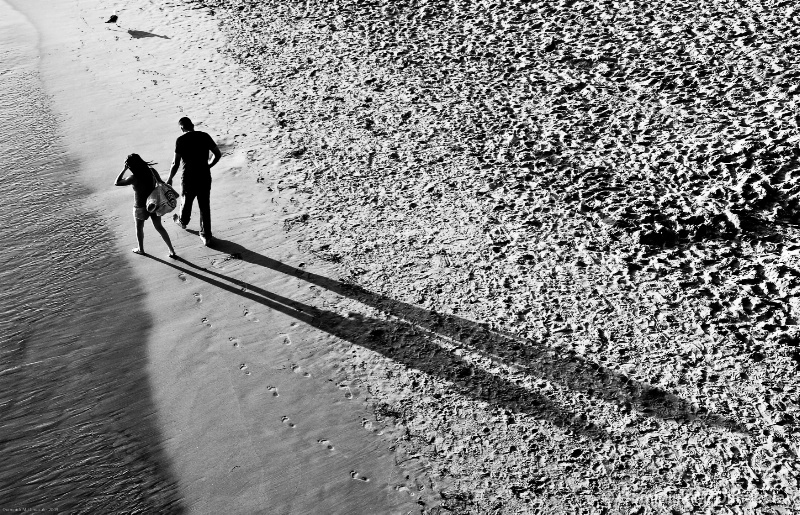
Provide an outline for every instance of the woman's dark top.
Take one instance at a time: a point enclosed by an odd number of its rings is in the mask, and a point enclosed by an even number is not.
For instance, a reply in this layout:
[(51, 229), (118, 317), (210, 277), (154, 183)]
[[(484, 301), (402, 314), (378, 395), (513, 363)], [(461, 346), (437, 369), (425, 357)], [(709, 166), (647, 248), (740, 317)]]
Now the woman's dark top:
[(147, 199), (148, 197), (155, 187), (153, 176), (154, 174), (156, 176), (159, 182), (163, 182), (158, 173), (153, 169), (151, 174), (149, 171), (143, 180), (134, 175), (134, 181), (132, 184), (134, 191), (134, 207), (139, 208), (145, 208)]

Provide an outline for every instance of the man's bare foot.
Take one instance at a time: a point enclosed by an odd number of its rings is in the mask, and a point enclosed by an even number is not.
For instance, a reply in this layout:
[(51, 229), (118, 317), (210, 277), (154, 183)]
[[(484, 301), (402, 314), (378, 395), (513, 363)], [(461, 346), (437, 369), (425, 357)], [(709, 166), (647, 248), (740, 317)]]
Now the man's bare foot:
[(179, 215), (176, 213), (174, 214), (173, 215), (173, 220), (175, 224), (176, 224), (183, 229), (186, 229), (186, 225), (181, 222), (180, 219)]
[(135, 248), (131, 250), (133, 251), (132, 252), (136, 254), (142, 255), (146, 254), (145, 253), (143, 249)]

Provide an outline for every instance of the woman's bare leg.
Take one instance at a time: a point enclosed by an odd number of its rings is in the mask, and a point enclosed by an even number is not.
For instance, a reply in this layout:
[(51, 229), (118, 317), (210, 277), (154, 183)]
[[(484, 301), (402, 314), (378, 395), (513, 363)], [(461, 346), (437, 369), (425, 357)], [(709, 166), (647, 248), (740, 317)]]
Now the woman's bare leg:
[(174, 257), (176, 254), (174, 249), (172, 245), (167, 231), (163, 226), (161, 221), (161, 217), (155, 216), (151, 216), (152, 221), (156, 231), (160, 234), (167, 245), (170, 251), (170, 257)]
[(138, 248), (134, 249), (133, 248), (133, 252), (140, 254), (144, 254), (143, 243), (143, 234), (144, 220), (136, 219), (135, 218), (136, 233)]

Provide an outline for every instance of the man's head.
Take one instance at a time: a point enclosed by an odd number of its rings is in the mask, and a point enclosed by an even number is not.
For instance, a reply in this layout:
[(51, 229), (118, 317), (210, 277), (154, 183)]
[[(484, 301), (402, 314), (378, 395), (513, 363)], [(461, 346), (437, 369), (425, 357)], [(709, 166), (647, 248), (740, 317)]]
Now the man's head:
[(192, 121), (187, 117), (182, 117), (179, 121), (179, 125), (182, 131), (184, 132), (188, 132), (193, 130), (194, 129), (194, 125)]

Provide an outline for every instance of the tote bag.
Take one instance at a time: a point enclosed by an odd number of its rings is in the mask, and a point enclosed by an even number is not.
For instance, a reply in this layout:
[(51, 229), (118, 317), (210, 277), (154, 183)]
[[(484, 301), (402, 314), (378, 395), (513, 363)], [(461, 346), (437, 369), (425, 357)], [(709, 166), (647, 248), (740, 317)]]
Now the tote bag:
[(157, 216), (162, 216), (172, 211), (176, 208), (179, 195), (170, 185), (159, 181), (154, 174), (155, 187), (148, 197), (146, 203), (146, 208), (148, 212)]

